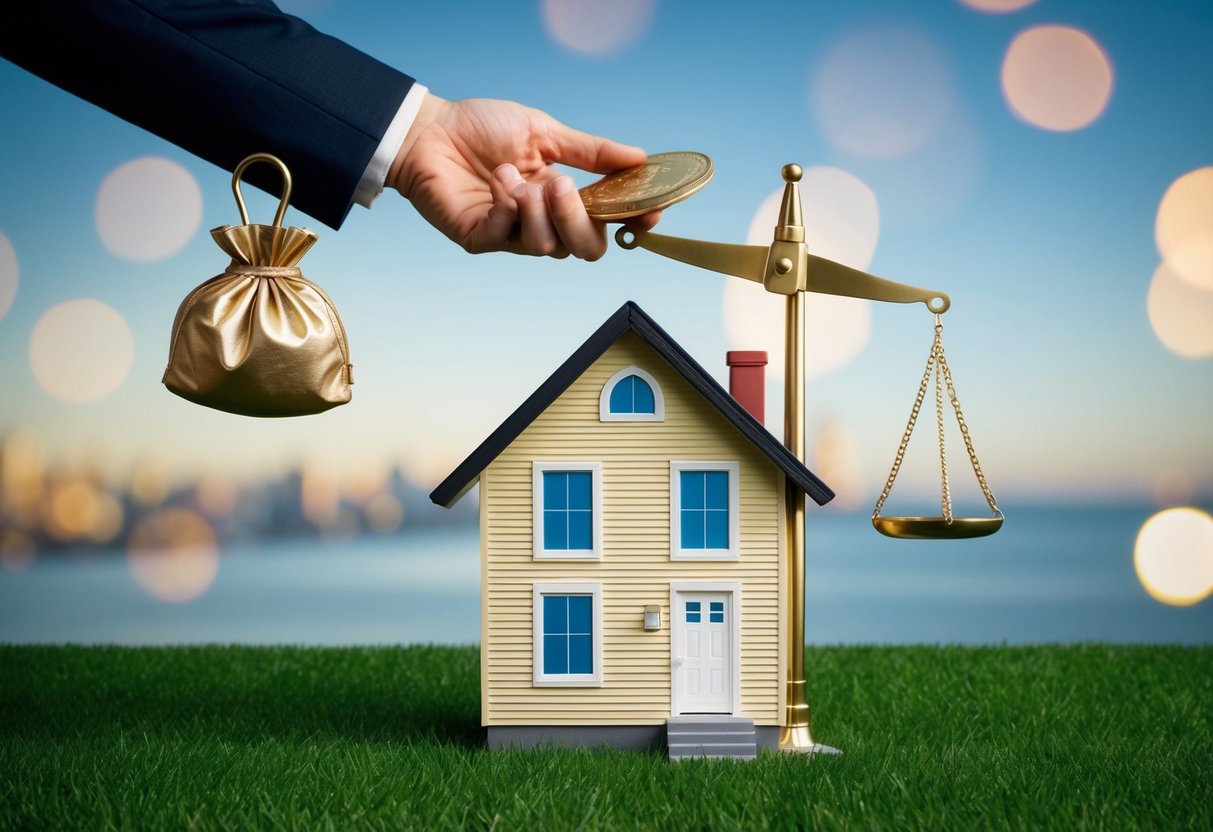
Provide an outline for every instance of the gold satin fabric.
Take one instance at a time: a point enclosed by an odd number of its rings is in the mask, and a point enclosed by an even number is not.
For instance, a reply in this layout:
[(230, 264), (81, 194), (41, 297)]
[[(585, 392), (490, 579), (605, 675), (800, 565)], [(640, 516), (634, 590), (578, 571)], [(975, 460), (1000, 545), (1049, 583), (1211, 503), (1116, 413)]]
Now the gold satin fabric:
[(213, 229), (212, 238), (233, 259), (225, 272), (198, 286), (181, 304), (174, 323), (168, 365), (162, 380), (169, 390), (190, 401), (226, 412), (258, 417), (278, 417), (316, 414), (350, 401), (353, 378), (345, 331), (333, 304), (319, 287), (302, 277), (297, 264), (318, 238), (314, 231), (292, 227), (247, 224)]

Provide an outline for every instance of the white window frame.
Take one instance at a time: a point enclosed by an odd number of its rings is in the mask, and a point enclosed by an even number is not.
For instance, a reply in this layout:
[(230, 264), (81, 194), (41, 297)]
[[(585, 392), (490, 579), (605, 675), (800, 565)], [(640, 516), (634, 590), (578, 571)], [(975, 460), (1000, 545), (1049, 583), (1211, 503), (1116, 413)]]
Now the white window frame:
[[(602, 511), (603, 505), (602, 482), (602, 463), (597, 461), (532, 461), (532, 534), (534, 559), (591, 560), (602, 559)], [(592, 546), (591, 550), (547, 549), (544, 542), (543, 503), (543, 473), (549, 471), (591, 472)]]
[[(670, 460), (670, 557), (674, 560), (740, 560), (740, 466), (737, 461)], [(717, 471), (726, 470), (729, 475), (729, 547), (722, 549), (683, 549), (681, 545), (681, 471)]]
[[(539, 687), (601, 687), (603, 676), (603, 615), (601, 582), (541, 582), (533, 584), (533, 685)], [(544, 657), (543, 621), (543, 599), (544, 595), (592, 595), (592, 618), (593, 672), (589, 674), (546, 674), (542, 672)]]
[[(665, 415), (663, 391), (655, 378), (648, 372), (633, 365), (616, 372), (604, 385), (600, 394), (600, 422), (663, 422)], [(654, 414), (634, 414), (614, 413), (610, 412), (610, 396), (617, 383), (634, 374), (650, 385), (654, 398)]]

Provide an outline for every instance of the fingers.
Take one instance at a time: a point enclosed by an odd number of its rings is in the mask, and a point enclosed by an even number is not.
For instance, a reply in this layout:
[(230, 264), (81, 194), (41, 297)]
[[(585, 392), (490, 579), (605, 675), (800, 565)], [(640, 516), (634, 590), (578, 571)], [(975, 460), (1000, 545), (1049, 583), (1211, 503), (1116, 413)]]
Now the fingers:
[[(515, 166), (506, 163), (493, 171), (491, 187), (493, 204), (477, 233), (474, 251), (507, 250), (515, 253), (562, 258), (570, 255), (588, 261), (599, 260), (607, 250), (607, 239), (604, 225), (590, 218), (571, 177), (562, 174), (542, 186), (524, 180)], [(653, 212), (629, 222), (639, 228), (649, 228), (656, 224), (661, 212)]]
[(506, 164), (500, 166), (493, 172), (490, 182), (490, 189), (492, 204), (480, 230), (482, 235), (482, 250), (496, 250), (504, 247), (509, 239), (517, 220), (518, 207), (511, 194), (515, 187), (522, 182), (522, 177), (513, 165)]
[(558, 162), (596, 173), (606, 173), (643, 164), (648, 156), (642, 148), (623, 144), (570, 128), (553, 119), (551, 130), (551, 135), (555, 143), (555, 156), (548, 161)]
[(623, 224), (630, 229), (640, 231), (646, 231), (651, 229), (656, 226), (662, 215), (662, 210), (656, 210), (643, 215), (629, 218), (623, 221)]
[(565, 257), (569, 253), (561, 244), (552, 220), (549, 214), (543, 188), (536, 184), (521, 183), (514, 189), (513, 196), (518, 207), (518, 246), (521, 253), (543, 256)]
[(580, 259), (591, 261), (599, 260), (606, 251), (607, 244), (604, 224), (593, 221), (589, 216), (571, 177), (562, 174), (549, 182), (546, 188), (547, 205), (553, 229), (568, 252)]

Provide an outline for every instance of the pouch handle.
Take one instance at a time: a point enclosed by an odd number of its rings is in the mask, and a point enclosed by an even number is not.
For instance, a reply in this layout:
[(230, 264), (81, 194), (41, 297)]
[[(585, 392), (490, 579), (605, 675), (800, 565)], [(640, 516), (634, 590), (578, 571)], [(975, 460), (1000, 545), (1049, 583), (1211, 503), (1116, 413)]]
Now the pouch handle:
[(281, 227), (292, 190), (292, 181), (290, 173), (284, 162), (275, 156), (267, 153), (256, 153), (247, 157), (239, 163), (233, 174), (232, 187), (243, 225), (249, 225), (249, 220), (246, 207), (240, 189), (241, 176), (250, 165), (259, 162), (267, 162), (277, 167), (282, 175), (283, 183), (282, 194), (279, 206), (274, 218), (273, 225), (277, 227)]

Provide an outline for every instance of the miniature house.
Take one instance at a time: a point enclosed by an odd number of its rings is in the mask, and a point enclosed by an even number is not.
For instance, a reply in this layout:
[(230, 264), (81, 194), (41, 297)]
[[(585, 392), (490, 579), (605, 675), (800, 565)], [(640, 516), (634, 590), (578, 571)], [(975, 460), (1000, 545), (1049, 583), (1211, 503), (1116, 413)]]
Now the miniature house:
[(787, 580), (784, 559), (783, 503), (788, 482), (822, 505), (834, 494), (761, 425), (765, 353), (732, 353), (732, 396), (637, 306), (629, 301), (616, 312), (459, 466), (430, 494), (433, 502), (449, 507), (476, 483), (480, 484), (482, 717), (490, 748), (551, 744), (585, 746), (696, 748), (700, 752), (752, 756), (757, 748), (775, 748), (785, 710), (787, 670)]

